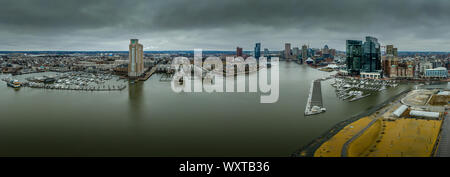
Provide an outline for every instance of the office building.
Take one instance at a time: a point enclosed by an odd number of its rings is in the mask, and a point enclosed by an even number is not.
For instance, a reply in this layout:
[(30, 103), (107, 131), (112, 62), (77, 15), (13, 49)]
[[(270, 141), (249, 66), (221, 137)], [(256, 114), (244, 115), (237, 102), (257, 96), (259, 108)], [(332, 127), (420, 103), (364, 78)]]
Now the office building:
[(261, 56), (261, 43), (256, 43), (254, 50), (254, 56), (258, 61)]
[(347, 40), (346, 43), (346, 54), (347, 70), (349, 74), (354, 75), (358, 75), (361, 69), (361, 62), (363, 55), (362, 45), (362, 41), (356, 40)]
[(346, 45), (347, 65), (347, 69), (350, 75), (358, 75), (362, 72), (367, 73), (381, 73), (382, 70), (381, 65), (381, 54), (380, 45), (377, 39), (373, 37), (367, 36), (366, 40), (363, 45), (362, 41), (356, 40), (347, 40)]
[(379, 44), (377, 39), (373, 37), (367, 36), (365, 41), (363, 45), (363, 59), (361, 63), (362, 67), (361, 70), (364, 72), (376, 72), (381, 71), (381, 55), (380, 44)]

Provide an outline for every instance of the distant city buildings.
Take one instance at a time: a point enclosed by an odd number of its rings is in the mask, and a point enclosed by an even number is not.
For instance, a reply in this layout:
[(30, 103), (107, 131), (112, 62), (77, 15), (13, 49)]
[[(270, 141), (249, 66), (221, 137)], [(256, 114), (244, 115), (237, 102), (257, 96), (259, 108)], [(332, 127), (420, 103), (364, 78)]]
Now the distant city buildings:
[(242, 57), (243, 55), (243, 49), (241, 47), (237, 47), (236, 50), (236, 56), (238, 57)]
[(294, 59), (298, 59), (299, 55), (300, 55), (300, 51), (298, 47), (294, 47), (292, 51), (292, 56)]
[(302, 61), (306, 61), (308, 57), (308, 46), (307, 45), (303, 45), (302, 48)]
[(267, 59), (271, 58), (270, 55), (269, 50), (266, 48), (264, 48), (264, 57), (268, 58)]
[(407, 60), (401, 60), (398, 58), (397, 49), (392, 45), (387, 45), (386, 48), (386, 54), (383, 58), (382, 63), (383, 72), (384, 76), (391, 78), (413, 79), (415, 76), (415, 65), (413, 61)]
[(289, 43), (285, 43), (284, 58), (287, 59), (291, 59), (291, 44)]
[(129, 49), (129, 56), (128, 75), (130, 77), (140, 77), (144, 72), (143, 50), (143, 45), (138, 43), (138, 39), (132, 39), (130, 40)]
[(386, 45), (386, 55), (391, 55), (395, 57), (398, 57), (398, 52), (396, 47), (395, 49), (393, 45)]

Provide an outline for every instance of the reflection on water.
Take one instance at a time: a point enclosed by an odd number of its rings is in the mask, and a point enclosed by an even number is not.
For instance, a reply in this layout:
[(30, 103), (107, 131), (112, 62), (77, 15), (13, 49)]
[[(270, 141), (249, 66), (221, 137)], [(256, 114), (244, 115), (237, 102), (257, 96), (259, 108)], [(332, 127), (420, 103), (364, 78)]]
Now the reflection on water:
[(128, 87), (128, 97), (130, 118), (133, 120), (136, 120), (136, 122), (140, 122), (138, 120), (142, 119), (142, 110), (145, 104), (144, 103), (144, 99), (145, 95), (143, 90), (144, 86), (145, 85), (141, 82), (139, 82), (133, 83), (129, 82)]

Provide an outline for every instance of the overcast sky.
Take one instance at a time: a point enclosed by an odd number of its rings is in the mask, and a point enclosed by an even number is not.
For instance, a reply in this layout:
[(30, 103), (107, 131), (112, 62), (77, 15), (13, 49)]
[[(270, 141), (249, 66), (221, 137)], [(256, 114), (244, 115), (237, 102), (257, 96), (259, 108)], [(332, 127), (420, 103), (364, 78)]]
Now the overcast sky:
[(157, 0), (149, 1), (127, 0), (0, 0), (0, 51), (5, 50), (128, 50), (129, 38), (138, 38), (147, 50), (192, 50), (197, 47), (206, 50), (235, 50), (236, 46), (240, 46), (247, 50), (253, 50), (254, 43), (261, 42), (263, 47), (272, 50), (282, 50), (286, 42), (291, 43), (293, 47), (308, 43), (311, 47), (322, 48), (326, 43), (331, 48), (345, 51), (345, 39), (362, 39), (368, 35), (376, 37), (382, 45), (393, 44), (401, 51), (450, 51), (450, 0), (291, 0)]

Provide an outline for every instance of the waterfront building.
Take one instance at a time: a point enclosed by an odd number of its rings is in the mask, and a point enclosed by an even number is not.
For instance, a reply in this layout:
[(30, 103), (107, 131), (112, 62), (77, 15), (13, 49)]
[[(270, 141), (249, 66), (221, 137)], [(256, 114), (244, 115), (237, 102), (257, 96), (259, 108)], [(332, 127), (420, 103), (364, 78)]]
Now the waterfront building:
[(410, 61), (406, 61), (406, 62), (395, 63), (390, 66), (390, 72), (388, 77), (393, 78), (404, 78), (409, 79), (414, 78), (414, 72), (415, 72), (414, 68), (414, 63)]
[(363, 45), (363, 61), (361, 62), (362, 68), (360, 69), (364, 72), (377, 72), (381, 70), (381, 55), (380, 44), (379, 44), (377, 39), (373, 37), (369, 36), (367, 36), (365, 41)]
[(254, 52), (254, 56), (258, 61), (261, 56), (261, 43), (256, 43), (255, 45)]
[(242, 57), (243, 55), (243, 49), (241, 47), (237, 47), (236, 50), (236, 56), (238, 57)]
[(358, 75), (362, 72), (367, 73), (382, 73), (381, 62), (381, 54), (380, 45), (377, 39), (373, 37), (367, 36), (366, 40), (363, 45), (362, 41), (356, 40), (347, 40), (346, 43), (347, 67), (348, 70), (351, 75)]
[(361, 79), (362, 78), (378, 79), (381, 78), (381, 74), (380, 73), (372, 72), (361, 72), (360, 75)]
[(361, 69), (361, 61), (363, 56), (362, 47), (362, 41), (356, 40), (347, 40), (346, 43), (346, 60), (348, 73), (351, 75), (358, 75)]
[(285, 47), (284, 54), (285, 59), (290, 59), (291, 57), (291, 44), (289, 43), (285, 43)]
[(138, 39), (132, 39), (130, 40), (129, 49), (129, 56), (128, 75), (130, 77), (140, 77), (144, 72), (143, 50), (143, 45), (141, 44), (139, 44)]
[(448, 76), (448, 70), (446, 68), (442, 67), (437, 67), (439, 68), (431, 69), (426, 69), (425, 72), (425, 77), (430, 78), (447, 78)]

